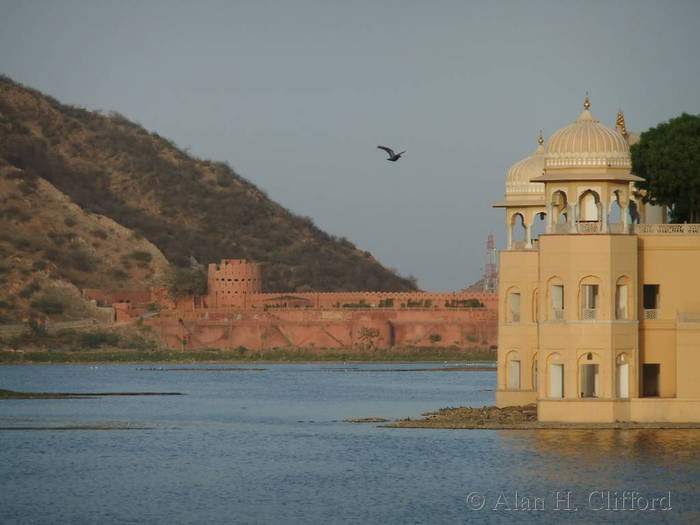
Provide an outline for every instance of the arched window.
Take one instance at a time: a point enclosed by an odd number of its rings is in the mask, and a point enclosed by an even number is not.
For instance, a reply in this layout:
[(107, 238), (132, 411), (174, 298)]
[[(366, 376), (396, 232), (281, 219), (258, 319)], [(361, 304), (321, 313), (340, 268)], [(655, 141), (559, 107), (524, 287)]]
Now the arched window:
[[(609, 212), (608, 221), (610, 225), (623, 223), (622, 216), (622, 208), (620, 202), (620, 191), (615, 191), (612, 195)], [(620, 232), (612, 231), (612, 233), (618, 233)], [(615, 228), (611, 228), (611, 230)]]
[(587, 352), (579, 357), (579, 390), (581, 398), (593, 398), (600, 397), (601, 393), (600, 386), (600, 360), (598, 355), (590, 352)]
[(597, 277), (589, 276), (584, 278), (580, 281), (579, 294), (580, 320), (595, 320), (600, 318), (600, 313), (599, 308), (600, 304), (600, 300), (599, 296), (600, 292), (600, 281)]
[(598, 194), (592, 190), (584, 191), (579, 198), (579, 221), (587, 222), (600, 220), (599, 211), (599, 207), (600, 199)]
[(509, 290), (507, 296), (507, 302), (506, 323), (519, 323), (521, 318), (521, 296), (520, 291), (516, 288)]
[(615, 289), (615, 320), (625, 320), (630, 319), (631, 306), (631, 293), (630, 278), (623, 276), (617, 279)]
[(551, 209), (552, 216), (551, 217), (552, 233), (565, 233), (566, 229), (565, 225), (567, 221), (568, 200), (565, 192), (561, 190), (557, 190), (552, 195), (548, 209)]
[(507, 390), (519, 390), (521, 387), (521, 375), (520, 358), (517, 351), (513, 351), (507, 355)]
[(616, 359), (616, 396), (619, 398), (629, 398), (629, 356), (625, 353), (620, 353)]
[(544, 212), (534, 213), (531, 229), (531, 237), (534, 243), (538, 239), (540, 235), (546, 233), (546, 213)]
[(563, 398), (565, 393), (564, 386), (564, 365), (561, 360), (561, 356), (557, 353), (552, 353), (547, 360), (548, 364), (549, 383), (548, 388), (548, 397), (555, 399)]
[(549, 280), (548, 285), (548, 296), (549, 308), (548, 319), (554, 321), (564, 321), (564, 308), (565, 304), (564, 297), (564, 286), (560, 279), (555, 277)]
[(515, 213), (512, 217), (510, 226), (511, 228), (512, 249), (524, 249), (526, 244), (526, 229), (523, 215), (519, 213)]

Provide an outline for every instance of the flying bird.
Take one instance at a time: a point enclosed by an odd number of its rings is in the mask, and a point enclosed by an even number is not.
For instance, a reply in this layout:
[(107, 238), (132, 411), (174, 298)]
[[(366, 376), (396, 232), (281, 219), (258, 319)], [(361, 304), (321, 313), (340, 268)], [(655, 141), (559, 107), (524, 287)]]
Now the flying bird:
[(386, 151), (389, 156), (387, 159), (389, 161), (395, 162), (400, 159), (403, 154), (406, 152), (404, 151), (397, 153), (392, 149), (388, 147), (384, 146), (378, 145), (377, 148)]

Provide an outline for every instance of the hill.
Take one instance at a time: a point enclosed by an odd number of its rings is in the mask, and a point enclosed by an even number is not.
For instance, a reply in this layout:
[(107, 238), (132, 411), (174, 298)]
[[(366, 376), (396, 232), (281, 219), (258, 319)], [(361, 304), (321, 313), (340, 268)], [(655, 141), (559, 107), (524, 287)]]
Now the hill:
[(414, 280), (400, 277), (346, 239), (333, 237), (317, 228), (310, 218), (298, 216), (268, 198), (263, 192), (224, 163), (198, 159), (177, 148), (172, 142), (113, 112), (107, 115), (64, 104), (0, 75), (0, 271), (4, 285), (0, 316), (18, 318), (17, 309), (9, 314), (7, 305), (19, 297), (19, 311), (31, 311), (45, 287), (99, 287), (111, 289), (140, 287), (163, 282), (169, 265), (186, 266), (192, 257), (204, 264), (226, 258), (245, 258), (262, 262), (265, 292), (378, 290), (382, 291), (405, 291), (417, 289)]

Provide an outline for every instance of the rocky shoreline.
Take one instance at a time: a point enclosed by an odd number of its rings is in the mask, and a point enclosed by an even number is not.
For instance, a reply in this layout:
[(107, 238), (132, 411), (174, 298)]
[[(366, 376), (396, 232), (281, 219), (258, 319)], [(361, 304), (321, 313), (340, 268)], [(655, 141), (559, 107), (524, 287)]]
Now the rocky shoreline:
[[(422, 419), (413, 419), (409, 418), (388, 423), (380, 426), (390, 428), (420, 428), (465, 429), (516, 430), (558, 429), (700, 429), (700, 423), (670, 423), (666, 422), (648, 423), (625, 422), (603, 423), (577, 423), (555, 422), (541, 422), (537, 420), (537, 406), (533, 404), (521, 406), (512, 406), (500, 408), (492, 406), (474, 408), (468, 407), (454, 407), (444, 408), (437, 411), (424, 413)], [(356, 421), (368, 422), (379, 417)]]

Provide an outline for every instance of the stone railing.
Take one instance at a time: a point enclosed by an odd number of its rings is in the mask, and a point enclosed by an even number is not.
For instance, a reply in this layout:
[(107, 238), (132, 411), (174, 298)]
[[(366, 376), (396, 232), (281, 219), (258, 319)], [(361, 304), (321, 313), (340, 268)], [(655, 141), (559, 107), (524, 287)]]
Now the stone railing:
[(582, 308), (581, 315), (581, 319), (584, 320), (593, 320), (597, 319), (597, 309), (595, 308)]
[(644, 319), (647, 320), (654, 320), (658, 319), (658, 309), (644, 309)]
[(551, 233), (556, 234), (565, 234), (569, 233), (569, 231), (570, 227), (568, 223), (559, 223), (555, 224), (551, 224)]
[[(599, 233), (628, 233), (631, 231), (636, 234), (700, 234), (700, 224), (640, 224), (626, 225), (623, 223), (608, 223), (606, 232), (604, 230), (602, 223), (598, 221), (578, 221), (576, 224), (576, 231), (573, 233), (584, 234)], [(570, 233), (568, 223), (561, 224), (552, 224), (550, 231), (552, 233), (565, 234)]]
[(538, 250), (538, 239), (532, 239), (530, 248), (528, 247), (526, 241), (513, 241), (511, 244), (511, 250)]
[(641, 234), (700, 234), (700, 224), (634, 224), (634, 233)]
[(601, 223), (597, 221), (578, 221), (576, 227), (577, 225), (577, 233), (581, 234), (592, 233), (601, 233)]
[(628, 233), (629, 229), (629, 226), (627, 226), (627, 230), (624, 223), (608, 223), (608, 233)]
[(601, 221), (578, 221), (575, 226), (575, 232), (570, 232), (570, 225), (567, 223), (552, 224), (550, 228), (550, 233), (557, 234), (567, 234), (571, 233), (576, 234), (587, 234), (610, 233), (629, 233), (629, 226), (626, 226), (622, 223), (608, 223), (605, 229)]

